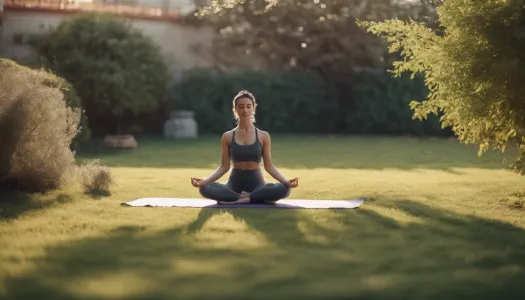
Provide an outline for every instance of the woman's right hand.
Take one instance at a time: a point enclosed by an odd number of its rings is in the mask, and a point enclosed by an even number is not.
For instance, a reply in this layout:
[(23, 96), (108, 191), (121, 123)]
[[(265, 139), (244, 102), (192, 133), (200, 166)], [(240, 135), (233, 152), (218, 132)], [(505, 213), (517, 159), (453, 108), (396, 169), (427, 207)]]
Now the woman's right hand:
[(195, 187), (200, 187), (204, 186), (204, 184), (203, 179), (191, 177), (191, 184)]

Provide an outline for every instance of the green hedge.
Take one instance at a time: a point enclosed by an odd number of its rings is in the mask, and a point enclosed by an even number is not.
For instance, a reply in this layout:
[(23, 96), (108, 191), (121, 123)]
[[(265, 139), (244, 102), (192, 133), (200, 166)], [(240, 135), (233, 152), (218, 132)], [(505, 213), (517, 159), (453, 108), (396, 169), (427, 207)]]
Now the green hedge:
[(323, 81), (313, 73), (267, 73), (249, 72), (224, 75), (225, 74), (215, 75), (206, 71), (195, 71), (188, 75), (175, 87), (170, 99), (171, 108), (178, 110), (193, 110), (196, 114), (196, 119), (199, 125), (199, 133), (221, 133), (232, 128), (235, 124), (232, 112), (232, 103), (233, 97), (239, 90), (246, 89), (254, 93), (257, 101), (256, 123), (259, 128), (276, 132), (295, 132), (300, 133), (330, 131), (329, 127), (325, 126), (324, 120), (329, 117), (336, 108), (335, 103), (325, 101), (328, 97)]
[(364, 72), (355, 77), (352, 83), (354, 100), (349, 110), (345, 111), (345, 131), (366, 134), (400, 134), (423, 135), (450, 135), (452, 131), (442, 129), (439, 120), (439, 116), (430, 115), (426, 121), (412, 120), (413, 113), (408, 104), (413, 100), (421, 101), (425, 99), (429, 91), (424, 84), (423, 78), (415, 77), (412, 81), (408, 75), (399, 78), (393, 78), (391, 73), (381, 71), (379, 72)]
[(421, 79), (400, 78), (391, 78), (391, 74), (384, 72), (375, 73), (369, 72), (360, 74), (353, 78), (338, 79), (338, 82), (325, 80), (315, 73), (269, 72), (257, 72), (253, 71), (230, 74), (216, 74), (209, 71), (198, 70), (190, 72), (175, 86), (170, 95), (170, 110), (192, 110), (196, 113), (195, 118), (199, 125), (199, 132), (218, 134), (230, 129), (235, 125), (232, 113), (232, 98), (239, 90), (246, 89), (254, 93), (257, 100), (256, 127), (276, 133), (333, 133), (380, 134), (446, 135), (448, 131), (442, 130), (437, 117), (422, 122), (411, 118), (412, 114), (408, 104), (412, 100), (421, 100), (425, 98), (427, 91)]

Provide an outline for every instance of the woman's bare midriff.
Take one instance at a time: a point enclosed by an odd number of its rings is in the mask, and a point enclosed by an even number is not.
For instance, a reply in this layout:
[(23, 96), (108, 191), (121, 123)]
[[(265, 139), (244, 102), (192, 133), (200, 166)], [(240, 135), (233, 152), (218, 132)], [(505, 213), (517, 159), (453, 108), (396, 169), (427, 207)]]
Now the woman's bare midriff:
[(232, 164), (234, 169), (243, 170), (252, 170), (259, 169), (260, 167), (260, 163), (254, 162), (237, 162)]

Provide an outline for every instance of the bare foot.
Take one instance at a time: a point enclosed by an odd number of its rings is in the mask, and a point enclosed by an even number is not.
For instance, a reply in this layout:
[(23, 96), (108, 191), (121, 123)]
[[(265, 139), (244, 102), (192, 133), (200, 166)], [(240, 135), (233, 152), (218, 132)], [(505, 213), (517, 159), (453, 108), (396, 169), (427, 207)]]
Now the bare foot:
[(221, 204), (232, 204), (238, 202), (236, 201), (219, 201), (216, 203)]
[(239, 200), (246, 201), (242, 198), (249, 197), (249, 193), (244, 191), (243, 190), (240, 194), (239, 199), (235, 201), (219, 201), (216, 203), (221, 204), (225, 204), (242, 203), (246, 203), (244, 202), (238, 202)]
[(247, 195), (240, 198), (238, 198), (240, 199), (234, 202), (236, 203), (250, 203), (250, 199), (249, 194), (245, 194)]
[(250, 201), (250, 197), (249, 193), (245, 193), (237, 200), (232, 202), (220, 201), (219, 204), (234, 204), (245, 203), (249, 203)]

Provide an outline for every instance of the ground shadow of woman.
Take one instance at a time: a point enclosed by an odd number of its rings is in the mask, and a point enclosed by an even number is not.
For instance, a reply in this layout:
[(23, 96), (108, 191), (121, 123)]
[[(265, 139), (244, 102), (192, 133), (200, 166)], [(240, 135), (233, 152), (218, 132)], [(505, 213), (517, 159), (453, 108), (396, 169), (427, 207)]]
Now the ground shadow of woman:
[(226, 213), (231, 215), (237, 221), (244, 223), (254, 230), (262, 234), (271, 242), (283, 248), (287, 248), (291, 245), (303, 244), (308, 243), (304, 232), (300, 230), (299, 225), (301, 218), (297, 209), (254, 208), (205, 208), (201, 209), (196, 220), (186, 226), (186, 233), (191, 234), (200, 231), (205, 224), (214, 216)]

